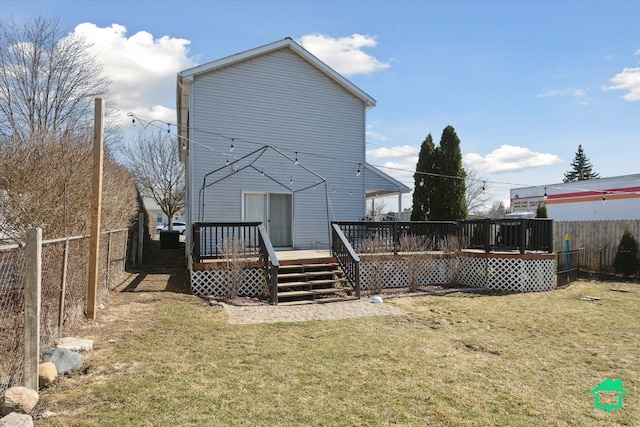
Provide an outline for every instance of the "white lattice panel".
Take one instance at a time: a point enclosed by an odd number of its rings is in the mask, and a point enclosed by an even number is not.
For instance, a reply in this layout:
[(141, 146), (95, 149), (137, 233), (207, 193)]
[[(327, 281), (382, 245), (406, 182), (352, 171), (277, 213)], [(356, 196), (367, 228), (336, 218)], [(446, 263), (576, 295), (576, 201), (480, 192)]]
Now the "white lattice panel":
[(468, 287), (486, 287), (487, 283), (487, 259), (478, 257), (461, 257), (461, 270), (458, 279), (460, 285)]
[(556, 272), (555, 271), (555, 264), (553, 260), (528, 260), (524, 262), (524, 282), (522, 288), (522, 292), (530, 292), (547, 291), (555, 289)]
[[(407, 265), (406, 260), (400, 259), (396, 260), (374, 261), (361, 261), (360, 266), (360, 285), (362, 290), (367, 290), (371, 288), (376, 279), (374, 275), (382, 274), (382, 288), (391, 288), (404, 287), (408, 286)], [(378, 268), (380, 271), (376, 271)]]
[(420, 266), (421, 264), (419, 279), (419, 285), (425, 286), (430, 285), (443, 285), (448, 282), (449, 268), (449, 264), (448, 259), (442, 258), (428, 258), (421, 261)]
[(515, 258), (487, 258), (487, 281), (486, 286), (488, 289), (508, 291), (511, 292), (521, 292), (522, 288), (523, 262), (522, 260)]
[[(229, 272), (227, 270), (214, 269), (210, 270), (191, 270), (191, 290), (192, 294), (200, 296), (226, 296), (226, 284), (228, 281), (228, 276)], [(243, 279), (243, 283), (238, 292), (238, 296), (264, 296), (269, 294), (262, 269), (258, 268), (245, 269), (245, 275)]]

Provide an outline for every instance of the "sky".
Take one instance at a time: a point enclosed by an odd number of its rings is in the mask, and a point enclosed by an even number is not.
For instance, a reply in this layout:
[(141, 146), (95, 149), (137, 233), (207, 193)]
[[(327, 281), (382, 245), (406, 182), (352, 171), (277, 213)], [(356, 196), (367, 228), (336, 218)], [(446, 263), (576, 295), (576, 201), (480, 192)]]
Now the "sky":
[[(444, 127), (452, 125), (460, 139), (464, 166), (482, 182), (490, 202), (501, 201), (508, 205), (510, 188), (560, 183), (581, 144), (595, 171), (603, 178), (640, 173), (640, 1), (402, 1), (320, 1), (92, 0), (0, 0), (0, 17), (22, 22), (37, 15), (59, 19), (61, 28), (84, 35), (112, 81), (111, 94), (116, 100), (123, 128), (132, 127), (129, 111), (145, 120), (175, 123), (175, 76), (181, 70), (290, 37), (377, 100), (377, 105), (367, 113), (367, 161), (413, 188), (413, 176), (421, 143), (430, 132), (438, 145)], [(404, 206), (410, 206), (410, 196), (405, 196)]]

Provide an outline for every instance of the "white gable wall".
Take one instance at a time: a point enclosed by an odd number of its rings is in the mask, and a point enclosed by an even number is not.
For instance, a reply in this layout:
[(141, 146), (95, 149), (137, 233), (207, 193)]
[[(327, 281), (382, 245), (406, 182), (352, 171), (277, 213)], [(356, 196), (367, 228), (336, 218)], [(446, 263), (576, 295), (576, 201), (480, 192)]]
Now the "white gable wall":
[[(200, 210), (198, 193), (205, 174), (225, 165), (228, 158), (232, 162), (244, 155), (265, 145), (275, 146), (293, 159), (298, 151), (298, 162), (328, 180), (329, 220), (358, 220), (364, 216), (364, 174), (356, 177), (359, 162), (364, 169), (365, 145), (365, 103), (289, 49), (282, 49), (277, 51), (193, 78), (190, 111), (190, 142), (188, 172), (190, 181), (189, 210), (192, 221), (242, 221), (242, 191), (287, 193), (320, 182), (317, 178), (273, 151), (267, 151), (254, 165), (290, 189), (286, 188), (250, 169), (245, 169), (209, 187), (206, 192), (204, 212)], [(323, 184), (294, 194), (294, 245), (301, 248), (312, 247), (315, 242), (328, 242), (327, 209)], [(208, 183), (231, 173), (231, 166), (212, 176)], [(218, 135), (236, 138), (234, 149), (230, 152), (231, 141)], [(236, 164), (240, 168), (249, 162)]]

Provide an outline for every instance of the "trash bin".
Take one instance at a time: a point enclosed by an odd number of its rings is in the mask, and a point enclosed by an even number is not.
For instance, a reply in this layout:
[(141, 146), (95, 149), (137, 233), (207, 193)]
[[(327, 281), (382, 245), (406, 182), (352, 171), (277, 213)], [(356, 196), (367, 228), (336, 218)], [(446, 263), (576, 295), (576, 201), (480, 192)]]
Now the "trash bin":
[(160, 230), (160, 249), (179, 249), (179, 242), (180, 232), (176, 230)]

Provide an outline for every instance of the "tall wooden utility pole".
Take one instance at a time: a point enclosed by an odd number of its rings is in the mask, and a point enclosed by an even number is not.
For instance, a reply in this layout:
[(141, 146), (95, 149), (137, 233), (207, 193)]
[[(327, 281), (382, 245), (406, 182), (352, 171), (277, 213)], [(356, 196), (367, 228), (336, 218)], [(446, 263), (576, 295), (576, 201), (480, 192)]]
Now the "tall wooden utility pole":
[(87, 298), (86, 317), (90, 320), (95, 320), (96, 316), (97, 295), (98, 283), (101, 218), (102, 187), (104, 147), (103, 140), (104, 124), (103, 120), (104, 112), (104, 101), (100, 98), (96, 98), (95, 103), (93, 164), (92, 175), (92, 199), (89, 260), (89, 273), (87, 293)]

